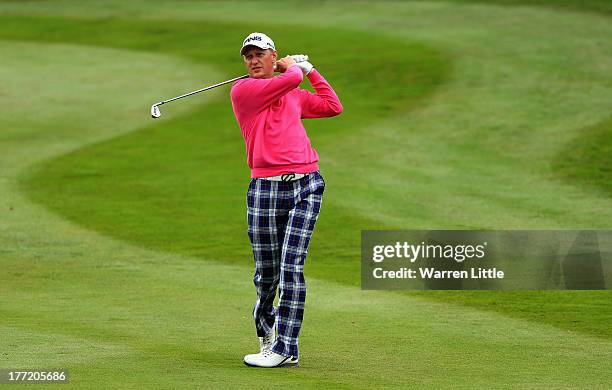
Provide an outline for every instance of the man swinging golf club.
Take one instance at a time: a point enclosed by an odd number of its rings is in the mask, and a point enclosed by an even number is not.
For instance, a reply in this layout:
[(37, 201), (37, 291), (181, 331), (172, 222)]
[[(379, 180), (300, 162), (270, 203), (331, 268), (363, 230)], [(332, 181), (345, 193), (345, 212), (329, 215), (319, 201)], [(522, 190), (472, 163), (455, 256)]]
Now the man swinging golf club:
[[(260, 340), (260, 352), (243, 357), (246, 365), (258, 367), (296, 366), (298, 362), (298, 339), (303, 317), (306, 289), (303, 271), (310, 239), (320, 210), (325, 184), (319, 172), (317, 152), (312, 147), (301, 119), (329, 117), (339, 115), (344, 110), (333, 89), (304, 55), (287, 56), (278, 60), (274, 43), (266, 34), (252, 33), (244, 40), (240, 53), (244, 59), (249, 77), (236, 82), (231, 89), (232, 107), (246, 143), (247, 159), (251, 172), (251, 179), (247, 195), (248, 232), (252, 247), (255, 265), (254, 280), (257, 296), (253, 312), (257, 334)], [(308, 78), (316, 93), (298, 88), (304, 77)], [(273, 307), (277, 286), (279, 290), (278, 308)], [(274, 76), (275, 71), (281, 74)]]

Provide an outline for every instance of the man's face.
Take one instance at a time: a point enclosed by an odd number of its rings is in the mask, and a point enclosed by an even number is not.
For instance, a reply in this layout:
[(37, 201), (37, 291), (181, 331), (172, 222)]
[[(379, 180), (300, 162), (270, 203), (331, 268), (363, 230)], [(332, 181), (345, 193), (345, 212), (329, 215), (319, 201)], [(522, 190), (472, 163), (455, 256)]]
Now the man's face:
[(253, 46), (247, 48), (243, 56), (250, 78), (268, 78), (273, 77), (274, 71), (274, 66), (277, 56), (277, 52), (270, 49), (263, 49)]

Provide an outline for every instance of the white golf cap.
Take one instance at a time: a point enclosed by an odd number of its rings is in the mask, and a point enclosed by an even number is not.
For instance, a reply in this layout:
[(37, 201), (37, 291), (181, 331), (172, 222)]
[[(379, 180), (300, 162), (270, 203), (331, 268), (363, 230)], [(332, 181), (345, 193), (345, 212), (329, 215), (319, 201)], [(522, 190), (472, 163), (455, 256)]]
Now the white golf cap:
[(254, 46), (258, 47), (262, 49), (270, 49), (275, 50), (275, 46), (273, 40), (265, 34), (257, 32), (249, 34), (243, 42), (240, 54), (243, 55), (245, 47), (250, 46)]

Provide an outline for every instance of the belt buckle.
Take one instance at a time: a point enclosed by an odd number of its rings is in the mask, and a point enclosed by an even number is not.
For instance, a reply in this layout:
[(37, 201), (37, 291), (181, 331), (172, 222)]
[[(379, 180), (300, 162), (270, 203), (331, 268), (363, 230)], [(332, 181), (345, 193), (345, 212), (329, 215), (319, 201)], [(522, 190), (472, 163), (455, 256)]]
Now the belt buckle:
[(281, 181), (285, 182), (289, 182), (293, 180), (296, 176), (296, 174), (294, 173), (289, 173), (287, 174), (283, 174), (280, 176), (281, 180)]

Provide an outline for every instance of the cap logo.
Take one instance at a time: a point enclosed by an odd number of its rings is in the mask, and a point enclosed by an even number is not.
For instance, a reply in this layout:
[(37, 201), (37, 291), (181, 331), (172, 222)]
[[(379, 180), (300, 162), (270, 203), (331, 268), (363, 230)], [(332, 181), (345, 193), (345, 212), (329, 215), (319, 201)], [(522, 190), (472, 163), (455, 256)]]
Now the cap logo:
[(253, 36), (255, 37), (250, 37), (245, 40), (243, 44), (244, 45), (252, 41), (260, 41), (263, 39), (259, 36)]

